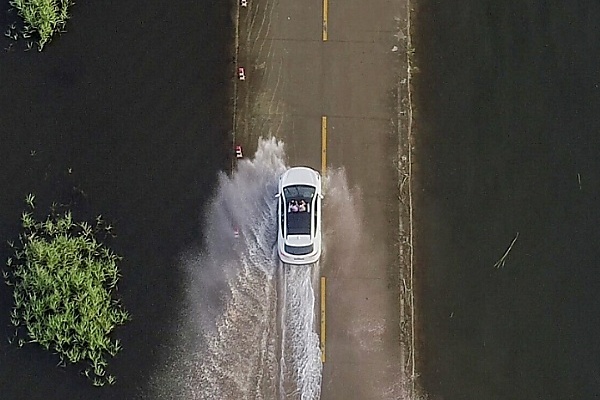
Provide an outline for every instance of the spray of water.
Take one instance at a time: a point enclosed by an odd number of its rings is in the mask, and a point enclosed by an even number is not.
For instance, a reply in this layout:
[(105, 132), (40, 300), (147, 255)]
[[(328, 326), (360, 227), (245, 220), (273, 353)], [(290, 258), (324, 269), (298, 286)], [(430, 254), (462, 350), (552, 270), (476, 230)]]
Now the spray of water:
[(319, 266), (292, 267), (280, 264), (275, 249), (277, 226), (275, 193), (277, 189), (278, 178), (285, 169), (283, 144), (272, 139), (260, 141), (254, 159), (241, 161), (232, 176), (222, 175), (213, 201), (204, 223), (204, 243), (201, 250), (191, 251), (184, 258), (184, 266), (188, 274), (187, 293), (188, 303), (183, 309), (175, 347), (170, 353), (170, 357), (151, 384), (152, 397), (190, 399), (283, 399), (316, 400), (320, 397), (321, 367), (318, 337), (315, 331), (314, 293), (311, 275)]
[(320, 398), (321, 380), (321, 355), (318, 336), (314, 331), (315, 316), (314, 311), (315, 299), (310, 267), (284, 266), (283, 282), (281, 316), (281, 333), (282, 351), (280, 371), (280, 399), (292, 399), (311, 400)]

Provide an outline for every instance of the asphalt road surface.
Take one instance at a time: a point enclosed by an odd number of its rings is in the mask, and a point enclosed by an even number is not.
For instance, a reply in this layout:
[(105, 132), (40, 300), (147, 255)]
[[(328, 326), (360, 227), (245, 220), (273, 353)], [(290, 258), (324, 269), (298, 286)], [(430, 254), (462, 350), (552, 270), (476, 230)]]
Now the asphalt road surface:
[(406, 2), (395, 0), (296, 1), (292, 0), (249, 0), (248, 7), (239, 9), (239, 33), (237, 65), (245, 69), (246, 79), (237, 84), (235, 122), (235, 142), (243, 145), (246, 154), (252, 154), (259, 137), (275, 136), (285, 142), (289, 165), (308, 165), (331, 177), (331, 185), (343, 186), (344, 179), (337, 170), (344, 168), (349, 189), (324, 206), (324, 224), (326, 251), (321, 263), (321, 275), (326, 278), (326, 336), (321, 332), (325, 352), (323, 370), (322, 399), (393, 399), (410, 398), (409, 363), (411, 352), (403, 343), (401, 293), (402, 269), (399, 243), (401, 235), (398, 162), (402, 157), (398, 150), (407, 147), (402, 141), (402, 100), (405, 96), (407, 15)]

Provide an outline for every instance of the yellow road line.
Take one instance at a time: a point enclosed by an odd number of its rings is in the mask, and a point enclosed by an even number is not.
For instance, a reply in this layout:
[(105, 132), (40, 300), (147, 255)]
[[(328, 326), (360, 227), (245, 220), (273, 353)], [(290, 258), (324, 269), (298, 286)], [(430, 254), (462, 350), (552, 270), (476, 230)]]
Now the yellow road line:
[(326, 288), (326, 278), (321, 276), (321, 294), (320, 298), (321, 318), (320, 338), (321, 342), (321, 360), (324, 364), (326, 358), (325, 354), (326, 334), (326, 317), (325, 308), (326, 302), (325, 298)]
[(324, 175), (326, 172), (327, 158), (327, 118), (326, 116), (322, 116), (321, 131), (322, 140), (321, 159), (321, 173)]
[(322, 40), (327, 42), (328, 38), (327, 26), (328, 24), (328, 0), (323, 0), (323, 17), (322, 36)]

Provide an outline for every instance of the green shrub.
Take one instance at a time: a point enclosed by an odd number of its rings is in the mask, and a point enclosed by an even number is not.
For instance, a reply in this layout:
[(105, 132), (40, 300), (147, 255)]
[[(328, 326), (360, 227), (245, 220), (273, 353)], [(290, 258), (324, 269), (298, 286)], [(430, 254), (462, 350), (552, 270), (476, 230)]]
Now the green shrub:
[(30, 194), (26, 201), (30, 210), (23, 212), (21, 220), (24, 231), (20, 236), (20, 245), (11, 244), (15, 255), (8, 259), (4, 276), (7, 284), (13, 287), (14, 306), (11, 312), (11, 321), (16, 330), (14, 338), (20, 346), (26, 343), (37, 343), (46, 349), (58, 354), (62, 364), (83, 362), (88, 364), (84, 374), (98, 386), (114, 383), (115, 378), (105, 373), (107, 355), (114, 356), (121, 348), (119, 341), (110, 339), (109, 335), (115, 328), (129, 319), (129, 315), (114, 297), (119, 277), (117, 263), (121, 258), (98, 242), (95, 236), (102, 230), (108, 231), (111, 227), (104, 227), (102, 220), (99, 216), (93, 226), (85, 222), (74, 223), (71, 213), (57, 214), (53, 212), (45, 221), (36, 221), (33, 216), (34, 197)]
[(15, 8), (23, 19), (25, 24), (24, 33), (25, 36), (35, 33), (39, 34), (38, 48), (41, 52), (45, 44), (49, 42), (54, 34), (58, 31), (62, 31), (69, 17), (68, 12), (68, 8), (73, 4), (73, 0), (10, 0), (10, 5)]

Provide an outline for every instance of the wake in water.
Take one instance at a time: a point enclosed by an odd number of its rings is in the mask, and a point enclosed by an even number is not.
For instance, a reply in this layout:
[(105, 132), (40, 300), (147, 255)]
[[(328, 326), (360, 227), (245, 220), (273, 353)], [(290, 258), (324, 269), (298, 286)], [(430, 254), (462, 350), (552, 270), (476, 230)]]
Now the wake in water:
[(183, 313), (176, 347), (166, 365), (152, 384), (153, 397), (191, 399), (284, 399), (315, 400), (320, 397), (321, 373), (320, 350), (314, 322), (314, 308), (315, 300), (311, 277), (317, 266), (294, 268), (281, 265), (276, 253), (277, 227), (275, 195), (279, 176), (285, 171), (283, 144), (272, 139), (260, 141), (254, 159), (241, 161), (232, 176), (221, 175), (216, 194), (205, 220), (204, 247), (198, 255), (192, 253), (185, 258), (185, 268), (189, 275), (187, 290), (188, 303)]
[(307, 266), (284, 266), (281, 315), (281, 332), (282, 352), (280, 370), (280, 399), (296, 399), (307, 400), (320, 398), (321, 380), (321, 355), (318, 335), (314, 332), (315, 314), (315, 299), (311, 276), (312, 269)]

